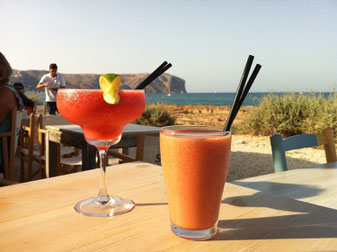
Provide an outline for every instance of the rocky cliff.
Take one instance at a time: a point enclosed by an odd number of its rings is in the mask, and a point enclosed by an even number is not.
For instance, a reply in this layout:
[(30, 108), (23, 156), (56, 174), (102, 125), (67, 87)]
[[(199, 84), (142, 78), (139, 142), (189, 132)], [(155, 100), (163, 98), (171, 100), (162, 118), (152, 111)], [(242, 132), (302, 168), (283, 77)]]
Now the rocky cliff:
[[(164, 73), (145, 88), (145, 93), (186, 93), (185, 84), (185, 80), (175, 76), (168, 74)], [(10, 84), (13, 84), (15, 82), (22, 82), (27, 90), (36, 90), (36, 86), (42, 76), (49, 72), (41, 70), (28, 70), (22, 71), (18, 70), (14, 70), (12, 76), (10, 80)], [(67, 87), (72, 88), (99, 88), (98, 80), (100, 75), (98, 74), (63, 74), (65, 78), (67, 83)], [(150, 74), (140, 73), (138, 74), (121, 74), (121, 88), (126, 89), (133, 89)]]

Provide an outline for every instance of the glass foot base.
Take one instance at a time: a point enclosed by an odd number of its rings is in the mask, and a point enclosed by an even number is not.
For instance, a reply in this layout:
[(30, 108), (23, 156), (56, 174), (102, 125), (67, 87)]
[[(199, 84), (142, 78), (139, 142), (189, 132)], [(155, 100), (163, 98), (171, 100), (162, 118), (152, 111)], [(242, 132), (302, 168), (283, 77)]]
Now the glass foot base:
[(96, 197), (83, 200), (77, 203), (74, 208), (78, 213), (88, 216), (99, 217), (105, 217), (117, 215), (125, 213), (132, 210), (134, 208), (135, 204), (134, 202), (128, 199), (121, 198), (119, 197), (113, 196), (107, 201), (99, 201)]
[(207, 240), (211, 238), (217, 234), (217, 223), (212, 227), (207, 229), (201, 230), (192, 230), (180, 228), (171, 223), (171, 231), (176, 235), (182, 238), (188, 239), (191, 240)]

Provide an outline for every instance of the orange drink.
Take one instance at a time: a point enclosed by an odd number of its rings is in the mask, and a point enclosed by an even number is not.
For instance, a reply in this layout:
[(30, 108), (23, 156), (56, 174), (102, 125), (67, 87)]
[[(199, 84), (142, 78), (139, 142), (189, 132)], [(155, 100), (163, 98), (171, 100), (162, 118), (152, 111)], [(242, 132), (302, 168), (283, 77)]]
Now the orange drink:
[(161, 129), (160, 138), (160, 147), (164, 177), (169, 206), (171, 224), (171, 228), (174, 234), (184, 238), (196, 240), (204, 240), (213, 237), (217, 232), (217, 224), (222, 195), (228, 170), (230, 156), (231, 142), (231, 132), (225, 132), (218, 128), (205, 126), (170, 126)]

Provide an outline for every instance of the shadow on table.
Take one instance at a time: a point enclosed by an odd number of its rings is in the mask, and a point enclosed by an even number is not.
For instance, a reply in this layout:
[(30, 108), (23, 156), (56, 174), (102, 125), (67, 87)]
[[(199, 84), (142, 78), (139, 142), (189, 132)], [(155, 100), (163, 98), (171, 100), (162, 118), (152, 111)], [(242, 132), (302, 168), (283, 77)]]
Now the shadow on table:
[[(247, 218), (228, 220), (219, 220), (218, 226), (219, 228), (219, 234), (213, 239), (218, 240), (238, 240), (261, 239), (307, 238), (337, 238), (337, 212), (336, 210), (288, 198), (258, 192), (252, 196), (234, 197), (226, 198), (221, 202), (226, 204), (250, 208), (248, 211), (243, 213), (249, 215), (249, 211), (254, 211), (258, 208), (264, 208), (263, 215), (271, 215), (270, 216), (258, 218)], [(276, 213), (271, 209), (283, 210), (285, 213)]]
[(303, 214), (299, 214), (283, 216), (278, 216), (246, 219), (224, 220), (220, 220), (218, 224), (219, 230), (218, 235), (213, 239), (218, 240), (240, 240), (263, 239), (282, 239), (305, 238), (337, 238), (337, 215), (335, 210), (329, 210), (334, 212), (333, 216), (331, 213), (326, 216), (322, 216), (327, 213), (318, 213), (318, 212)]
[[(293, 200), (290, 204), (286, 204), (283, 199), (287, 199), (289, 198), (284, 198), (280, 196), (274, 195), (268, 195), (268, 197), (274, 197), (273, 201), (266, 200), (267, 194), (263, 192), (258, 192), (252, 195), (243, 196), (229, 197), (222, 200), (222, 203), (242, 207), (251, 207), (258, 208), (256, 207), (265, 208), (269, 208), (279, 210), (302, 213), (304, 212), (308, 212), (308, 207), (304, 204), (310, 204), (308, 203), (303, 203), (299, 201)], [(280, 200), (275, 200), (275, 198), (277, 198)], [(317, 205), (313, 205), (311, 206), (315, 206)], [(291, 200), (290, 197), (289, 200)]]
[(291, 198), (299, 199), (303, 198), (312, 197), (318, 195), (324, 191), (324, 189), (322, 189), (316, 186), (306, 185), (295, 184), (283, 183), (273, 182), (261, 181), (257, 182), (243, 181), (234, 181), (230, 182), (230, 183), (241, 186), (246, 187), (267, 193), (270, 193), (274, 195), (281, 195), (286, 194), (290, 195), (291, 193)]
[(161, 203), (136, 203), (135, 201), (135, 205), (138, 206), (151, 206), (164, 205), (168, 205), (167, 201), (165, 204), (165, 202)]

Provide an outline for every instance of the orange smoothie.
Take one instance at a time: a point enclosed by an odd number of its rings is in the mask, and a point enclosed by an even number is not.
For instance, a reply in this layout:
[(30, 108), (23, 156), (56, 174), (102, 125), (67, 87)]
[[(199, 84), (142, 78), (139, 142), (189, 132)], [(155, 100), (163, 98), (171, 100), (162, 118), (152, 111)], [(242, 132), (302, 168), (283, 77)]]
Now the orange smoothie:
[(231, 144), (231, 132), (215, 131), (213, 127), (207, 129), (195, 128), (191, 128), (187, 129), (177, 129), (171, 132), (168, 130), (161, 130), (160, 141), (160, 147), (164, 177), (169, 204), (170, 217), (172, 224), (180, 228), (192, 230), (201, 230), (213, 227), (217, 223), (221, 201), (229, 164)]

